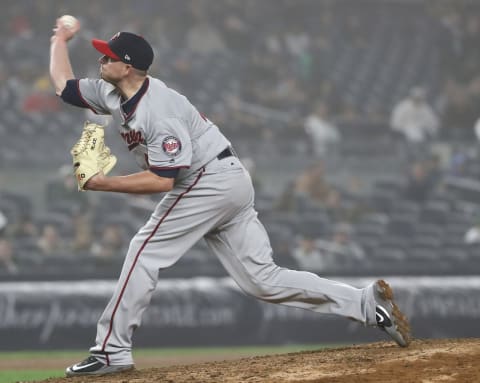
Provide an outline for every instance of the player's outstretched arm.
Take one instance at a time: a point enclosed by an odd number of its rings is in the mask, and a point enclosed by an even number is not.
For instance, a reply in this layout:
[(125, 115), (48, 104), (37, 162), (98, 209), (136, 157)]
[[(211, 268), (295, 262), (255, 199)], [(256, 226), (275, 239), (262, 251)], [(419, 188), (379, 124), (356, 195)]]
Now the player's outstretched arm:
[(60, 17), (56, 22), (56, 26), (53, 30), (54, 34), (51, 38), (50, 53), (50, 67), (49, 65), (50, 76), (57, 95), (61, 95), (62, 92), (66, 85), (67, 80), (75, 78), (69, 57), (67, 44), (69, 40), (71, 40), (80, 29), (80, 24), (77, 19), (75, 23), (66, 26)]
[(170, 191), (173, 187), (174, 183), (174, 178), (167, 178), (159, 176), (148, 170), (124, 176), (104, 176), (102, 172), (92, 177), (85, 185), (85, 190), (106, 191), (137, 194), (150, 194)]

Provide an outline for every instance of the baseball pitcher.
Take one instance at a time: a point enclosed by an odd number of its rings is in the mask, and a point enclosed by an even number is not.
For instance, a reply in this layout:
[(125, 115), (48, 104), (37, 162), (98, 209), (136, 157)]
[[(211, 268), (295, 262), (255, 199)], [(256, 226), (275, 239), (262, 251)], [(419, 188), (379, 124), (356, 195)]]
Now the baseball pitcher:
[[(133, 369), (132, 334), (141, 322), (142, 313), (148, 306), (158, 278), (158, 271), (171, 266), (202, 237), (232, 277), (244, 292), (262, 300), (353, 319), (369, 326), (375, 326), (386, 332), (401, 346), (408, 346), (410, 338), (408, 321), (395, 304), (390, 286), (381, 280), (359, 289), (346, 284), (324, 279), (313, 273), (288, 270), (274, 264), (269, 238), (254, 209), (254, 192), (249, 174), (236, 156), (231, 144), (214, 123), (200, 114), (187, 98), (147, 73), (155, 56), (152, 47), (143, 37), (127, 32), (119, 32), (107, 41), (95, 39), (91, 42), (99, 54), (100, 78), (76, 78), (71, 67), (67, 45), (80, 29), (79, 22), (66, 26), (58, 18), (50, 45), (50, 75), (57, 94), (68, 104), (90, 109), (97, 114), (111, 115), (129, 150), (134, 156), (141, 170), (136, 173), (123, 176), (106, 176), (106, 172), (114, 166), (115, 159), (104, 145), (102, 131), (95, 130), (72, 152), (76, 176), (81, 190), (129, 193), (166, 193), (156, 206), (149, 219), (131, 240), (114, 294), (98, 322), (96, 340), (88, 358), (67, 368), (66, 376), (101, 375)], [(101, 145), (92, 149), (94, 136)]]

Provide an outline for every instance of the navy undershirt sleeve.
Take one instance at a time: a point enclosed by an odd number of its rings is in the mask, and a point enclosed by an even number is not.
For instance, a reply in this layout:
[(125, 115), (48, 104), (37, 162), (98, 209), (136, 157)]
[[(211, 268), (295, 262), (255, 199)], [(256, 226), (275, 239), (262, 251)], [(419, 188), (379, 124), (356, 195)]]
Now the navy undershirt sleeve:
[(168, 178), (176, 178), (178, 174), (180, 169), (166, 169), (150, 168), (149, 170), (155, 174), (161, 177)]
[(61, 97), (63, 101), (69, 104), (79, 107), (86, 108), (91, 108), (85, 102), (81, 96), (78, 83), (80, 81), (77, 79), (72, 79), (67, 81), (66, 85), (60, 97)]

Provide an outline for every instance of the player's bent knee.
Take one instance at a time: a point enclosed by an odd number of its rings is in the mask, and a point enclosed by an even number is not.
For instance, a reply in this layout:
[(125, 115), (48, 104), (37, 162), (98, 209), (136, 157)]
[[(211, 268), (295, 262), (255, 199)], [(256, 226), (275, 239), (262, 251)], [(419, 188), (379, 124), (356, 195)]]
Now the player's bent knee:
[(277, 285), (278, 275), (281, 269), (280, 267), (273, 263), (272, 262), (271, 267), (263, 268), (263, 272), (254, 275), (250, 275), (242, 280), (241, 281), (237, 281), (242, 289), (248, 294), (262, 300), (272, 302), (278, 301), (278, 298), (285, 289)]
[(261, 300), (273, 302), (278, 300), (278, 288), (259, 282), (255, 282), (253, 281), (245, 285), (241, 286), (245, 293), (254, 297)]

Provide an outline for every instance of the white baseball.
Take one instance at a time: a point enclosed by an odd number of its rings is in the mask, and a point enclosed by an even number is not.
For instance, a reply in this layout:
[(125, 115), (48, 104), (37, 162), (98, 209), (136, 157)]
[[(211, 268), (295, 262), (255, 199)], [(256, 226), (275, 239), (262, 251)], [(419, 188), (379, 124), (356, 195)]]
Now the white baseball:
[(60, 17), (60, 20), (61, 22), (65, 27), (70, 29), (77, 25), (78, 21), (74, 16), (70, 15), (64, 15)]

